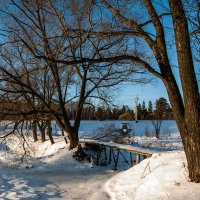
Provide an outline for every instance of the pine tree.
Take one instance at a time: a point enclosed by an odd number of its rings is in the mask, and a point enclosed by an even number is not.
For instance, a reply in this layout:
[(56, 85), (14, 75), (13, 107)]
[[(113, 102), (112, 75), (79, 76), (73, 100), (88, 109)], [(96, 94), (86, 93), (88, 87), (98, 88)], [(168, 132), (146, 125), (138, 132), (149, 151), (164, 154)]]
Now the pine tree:
[(166, 117), (167, 115), (168, 117), (168, 112), (170, 112), (170, 108), (169, 104), (165, 98), (162, 97), (160, 98), (157, 100), (156, 99), (155, 108), (155, 117), (158, 119), (165, 119)]
[(141, 109), (141, 104), (139, 103), (137, 108), (138, 116), (139, 121), (141, 118), (141, 113), (142, 107)]
[(149, 115), (151, 113), (153, 113), (153, 105), (151, 101), (149, 101), (148, 106), (148, 111)]
[(144, 100), (142, 103), (142, 107), (141, 109), (143, 112), (146, 108)]
[(145, 105), (145, 101), (142, 102), (141, 113), (141, 118), (142, 120), (146, 119), (147, 114), (147, 110)]
[(148, 106), (148, 119), (153, 119), (153, 106), (152, 101), (149, 101)]

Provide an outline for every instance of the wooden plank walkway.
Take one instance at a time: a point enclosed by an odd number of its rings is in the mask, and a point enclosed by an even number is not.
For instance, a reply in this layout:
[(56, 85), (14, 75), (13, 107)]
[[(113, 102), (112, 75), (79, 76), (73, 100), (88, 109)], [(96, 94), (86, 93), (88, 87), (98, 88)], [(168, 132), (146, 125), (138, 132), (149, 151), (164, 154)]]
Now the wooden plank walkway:
[[(97, 165), (99, 165), (99, 162), (103, 152), (104, 152), (105, 159), (107, 160), (107, 153), (106, 149), (109, 149), (109, 156), (108, 163), (110, 164), (113, 159), (115, 165), (114, 168), (116, 171), (118, 163), (120, 154), (121, 156), (130, 167), (132, 167), (134, 162), (132, 156), (132, 154), (135, 154), (136, 156), (135, 164), (137, 164), (140, 162), (141, 158), (142, 155), (144, 160), (147, 157), (151, 157), (153, 153), (156, 153), (156, 151), (152, 151), (144, 149), (139, 147), (135, 147), (130, 145), (121, 144), (110, 142), (106, 142), (97, 140), (87, 139), (80, 139), (80, 142), (90, 146), (94, 146), (98, 147), (97, 150), (97, 158), (96, 156), (97, 161)], [(125, 157), (121, 151), (129, 152), (130, 153), (129, 160)], [(115, 149), (115, 154), (114, 152)], [(117, 155), (116, 153), (117, 151)]]

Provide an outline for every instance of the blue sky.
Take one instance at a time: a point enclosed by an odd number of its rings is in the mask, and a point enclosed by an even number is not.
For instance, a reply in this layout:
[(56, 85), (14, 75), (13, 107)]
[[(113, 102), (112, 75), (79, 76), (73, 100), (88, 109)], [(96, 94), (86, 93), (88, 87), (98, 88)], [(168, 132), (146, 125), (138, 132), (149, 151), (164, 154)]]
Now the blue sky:
[[(141, 104), (143, 100), (146, 102), (146, 106), (148, 105), (148, 101), (152, 100), (152, 103), (156, 103), (154, 102), (161, 97), (165, 98), (169, 101), (168, 95), (165, 87), (161, 80), (157, 78), (153, 77), (156, 78), (151, 82), (147, 84), (135, 85), (128, 84), (124, 84), (121, 88), (120, 92), (115, 101), (116, 104), (121, 106), (123, 105), (127, 105), (131, 107), (129, 108), (133, 108), (135, 106), (134, 103), (136, 97), (140, 98), (138, 99)], [(176, 79), (181, 92), (182, 92), (180, 79), (178, 69), (178, 65), (175, 46), (174, 48), (174, 45), (173, 48), (168, 49), (168, 53), (171, 65), (172, 65), (172, 70)]]
[[(139, 98), (139, 102), (145, 101), (147, 106), (150, 99), (153, 103), (159, 98), (162, 97), (168, 99), (168, 96), (165, 88), (162, 82), (158, 79), (157, 79), (146, 85), (130, 85), (124, 84), (121, 88), (120, 92), (119, 93), (115, 98), (115, 103), (118, 105), (127, 105), (131, 107), (132, 109), (134, 106), (134, 101), (137, 96)], [(180, 85), (180, 80), (179, 80), (177, 64), (176, 51), (173, 30), (171, 18), (169, 17), (165, 17), (164, 19), (163, 17), (163, 22), (165, 25), (165, 35), (167, 42), (167, 48), (171, 65), (173, 66), (172, 68), (175, 76), (177, 80), (179, 87)], [(157, 6), (159, 12), (160, 7), (159, 3)], [(0, 41), (4, 38), (0, 36)], [(165, 4), (165, 1), (161, 1), (162, 3), (164, 2)]]
[(158, 79), (155, 80), (154, 79), (151, 83), (140, 85), (128, 85), (126, 84), (122, 86), (117, 99), (114, 101), (119, 105), (127, 105), (131, 108), (135, 107), (134, 102), (136, 97), (140, 98), (139, 99), (139, 102), (145, 101), (146, 102), (146, 106), (148, 105), (148, 101), (150, 100), (154, 103), (155, 101), (161, 97), (163, 97), (167, 99), (168, 101), (168, 96), (165, 88), (162, 82)]

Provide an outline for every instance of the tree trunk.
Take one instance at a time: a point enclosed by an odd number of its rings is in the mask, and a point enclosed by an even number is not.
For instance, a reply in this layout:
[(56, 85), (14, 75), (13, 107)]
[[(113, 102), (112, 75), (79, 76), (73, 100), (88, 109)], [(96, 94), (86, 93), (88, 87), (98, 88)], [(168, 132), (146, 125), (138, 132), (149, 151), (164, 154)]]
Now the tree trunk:
[(37, 121), (38, 126), (40, 131), (40, 139), (42, 143), (46, 141), (45, 133), (46, 127), (46, 126), (45, 122), (41, 120), (41, 122)]
[(154, 127), (155, 132), (155, 136), (158, 140), (160, 137), (160, 132), (162, 121), (163, 120), (153, 120), (152, 123)]
[[(183, 122), (181, 125), (180, 129), (179, 127), (180, 132), (183, 142), (185, 152), (187, 160), (189, 175), (190, 180), (193, 182), (199, 183), (200, 181), (200, 147), (199, 149), (200, 142), (200, 138), (199, 134), (198, 129), (194, 128), (198, 125), (194, 124), (187, 125), (186, 122)], [(179, 126), (180, 126), (180, 124), (176, 124)]]
[(82, 147), (81, 144), (78, 144), (77, 151), (75, 152), (74, 153), (73, 157), (80, 161), (85, 159), (88, 155), (84, 152)]
[(200, 123), (199, 119), (200, 109), (200, 101), (198, 87), (193, 63), (188, 26), (187, 21), (181, 0), (169, 0), (170, 7), (172, 15), (176, 41), (177, 54), (178, 58), (179, 70), (183, 92), (184, 102), (185, 107), (184, 112), (184, 116), (183, 121), (177, 120), (177, 124), (179, 128), (183, 143), (188, 165), (189, 177), (193, 182), (200, 182)]
[[(186, 115), (185, 109), (181, 100), (181, 98), (179, 94), (177, 86), (174, 81), (169, 81), (166, 83), (165, 81), (164, 83), (166, 87), (172, 108), (175, 119), (181, 136), (187, 160), (189, 175), (189, 177), (192, 182), (196, 182), (199, 183), (200, 181), (200, 138), (199, 123), (199, 119), (198, 115), (189, 114), (188, 112)], [(191, 108), (195, 106), (193, 102), (188, 103), (190, 104)], [(198, 114), (198, 109), (196, 111)], [(196, 116), (196, 119), (193, 117)]]
[(52, 132), (51, 121), (46, 122), (48, 123), (47, 126), (47, 134), (50, 140), (51, 144), (54, 144), (54, 140), (52, 136)]
[(40, 128), (41, 141), (42, 143), (46, 141), (45, 132), (45, 128), (41, 127), (43, 128)]
[(33, 120), (32, 125), (32, 130), (34, 141), (34, 142), (38, 141), (37, 132), (37, 125), (36, 120)]
[(63, 128), (61, 131), (62, 135), (64, 138), (66, 144), (68, 144), (68, 142), (64, 133), (64, 132)]
[(78, 134), (78, 130), (74, 129), (76, 128), (71, 128), (70, 132), (68, 132), (69, 136), (70, 146), (69, 148), (70, 150), (77, 147), (79, 142)]

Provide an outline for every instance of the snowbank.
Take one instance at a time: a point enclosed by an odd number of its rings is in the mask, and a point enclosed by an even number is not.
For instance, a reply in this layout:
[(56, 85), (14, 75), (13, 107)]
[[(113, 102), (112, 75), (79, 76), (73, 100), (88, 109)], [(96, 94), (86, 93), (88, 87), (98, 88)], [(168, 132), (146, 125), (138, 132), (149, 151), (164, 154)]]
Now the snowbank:
[(58, 137), (54, 137), (55, 143), (52, 145), (49, 140), (44, 142), (45, 143), (39, 143), (41, 142), (34, 143), (35, 145), (35, 157), (42, 157), (51, 156), (58, 152), (59, 152), (60, 149), (63, 149), (69, 146), (68, 144), (67, 146), (64, 140), (58, 141), (57, 142), (58, 138), (57, 140)]
[(108, 194), (112, 200), (155, 200), (159, 199), (166, 200), (184, 200), (182, 199), (199, 200), (200, 198), (200, 184), (192, 183), (188, 181), (188, 176), (186, 164), (186, 160), (185, 156), (183, 152), (168, 153), (155, 154), (150, 158), (143, 161), (139, 164), (130, 169), (115, 176), (108, 181), (105, 185), (105, 189)]

